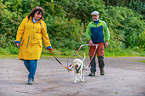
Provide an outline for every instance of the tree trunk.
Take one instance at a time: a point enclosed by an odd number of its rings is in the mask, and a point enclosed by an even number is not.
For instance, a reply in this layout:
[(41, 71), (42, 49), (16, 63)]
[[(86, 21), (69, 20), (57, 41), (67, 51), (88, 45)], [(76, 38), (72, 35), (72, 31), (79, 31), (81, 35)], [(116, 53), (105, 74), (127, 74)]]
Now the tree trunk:
[(119, 0), (117, 2), (117, 6), (119, 6)]
[(128, 5), (129, 1), (129, 0), (126, 1), (126, 6), (129, 7), (129, 3)]
[(130, 3), (129, 3), (131, 6), (132, 0), (130, 0)]
[(107, 10), (109, 5), (109, 0), (107, 0)]

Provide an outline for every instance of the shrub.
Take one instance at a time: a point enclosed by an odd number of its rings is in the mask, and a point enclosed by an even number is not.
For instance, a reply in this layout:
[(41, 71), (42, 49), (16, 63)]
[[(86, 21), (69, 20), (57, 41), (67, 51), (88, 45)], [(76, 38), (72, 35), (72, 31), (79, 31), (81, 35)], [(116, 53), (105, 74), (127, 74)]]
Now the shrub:
[(75, 46), (80, 46), (81, 43), (85, 43), (86, 42), (85, 33), (84, 25), (82, 24), (80, 20), (74, 19), (68, 20), (67, 18), (61, 17), (56, 17), (58, 16), (52, 17), (50, 16), (48, 21), (46, 21), (48, 27), (49, 37), (50, 35), (52, 45), (57, 48), (61, 48), (65, 47), (70, 49), (74, 49), (77, 47)]
[(111, 33), (112, 40), (116, 40), (120, 42), (122, 42), (122, 44), (126, 46), (123, 47), (128, 48), (132, 48), (137, 45), (138, 45), (138, 41), (140, 41), (139, 39), (139, 35), (143, 33), (144, 31), (144, 24), (145, 24), (143, 20), (140, 19), (142, 16), (139, 14), (130, 9), (128, 9), (124, 7), (109, 7), (109, 9), (103, 11), (103, 15), (101, 17), (105, 22), (106, 20), (107, 25), (108, 25), (112, 32)]

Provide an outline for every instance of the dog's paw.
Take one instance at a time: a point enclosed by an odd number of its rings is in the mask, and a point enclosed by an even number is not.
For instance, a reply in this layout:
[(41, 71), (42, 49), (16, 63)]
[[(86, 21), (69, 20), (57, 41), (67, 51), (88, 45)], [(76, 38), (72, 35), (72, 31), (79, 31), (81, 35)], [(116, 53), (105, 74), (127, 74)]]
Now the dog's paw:
[(81, 82), (84, 82), (84, 80), (81, 80)]
[(74, 83), (77, 83), (77, 81), (74, 81)]

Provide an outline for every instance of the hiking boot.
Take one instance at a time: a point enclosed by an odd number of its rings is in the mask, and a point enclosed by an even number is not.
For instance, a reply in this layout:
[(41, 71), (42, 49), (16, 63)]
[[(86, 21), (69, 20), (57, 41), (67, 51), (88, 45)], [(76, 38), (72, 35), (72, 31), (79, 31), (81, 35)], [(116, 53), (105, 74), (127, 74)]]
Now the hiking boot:
[(104, 69), (101, 69), (100, 67), (100, 75), (104, 75), (105, 74)]
[(91, 73), (87, 76), (91, 76), (91, 77), (96, 75), (94, 74), (96, 73)]
[(31, 85), (33, 84), (33, 81), (31, 77), (29, 80), (28, 78), (28, 84)]

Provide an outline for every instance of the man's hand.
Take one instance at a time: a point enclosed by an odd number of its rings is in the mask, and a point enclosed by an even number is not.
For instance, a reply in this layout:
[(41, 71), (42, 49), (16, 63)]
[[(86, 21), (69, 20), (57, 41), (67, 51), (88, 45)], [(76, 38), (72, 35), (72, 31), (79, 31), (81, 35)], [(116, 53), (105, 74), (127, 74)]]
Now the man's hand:
[(19, 48), (20, 47), (20, 43), (16, 43), (17, 47)]
[(54, 50), (55, 49), (49, 48), (48, 51), (50, 52)]
[(109, 43), (107, 42), (105, 42), (105, 47), (108, 47)]
[(89, 41), (89, 46), (96, 46), (96, 44), (93, 44), (92, 40)]

